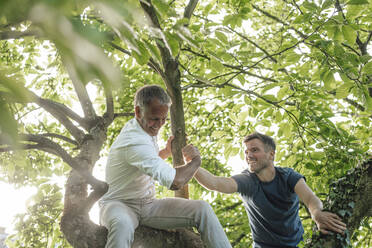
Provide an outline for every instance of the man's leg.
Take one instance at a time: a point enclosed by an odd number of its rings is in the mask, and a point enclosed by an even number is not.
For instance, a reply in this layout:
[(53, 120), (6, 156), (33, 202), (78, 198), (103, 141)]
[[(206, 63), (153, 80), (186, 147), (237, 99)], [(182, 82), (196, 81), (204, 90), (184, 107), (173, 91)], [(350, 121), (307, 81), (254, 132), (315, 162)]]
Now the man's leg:
[(134, 232), (138, 225), (138, 218), (136, 214), (133, 210), (123, 203), (119, 201), (111, 201), (106, 203), (101, 207), (100, 212), (100, 223), (108, 229), (108, 235), (107, 239), (106, 248), (130, 248), (134, 238)]
[(203, 241), (206, 246), (212, 248), (230, 248), (231, 245), (218, 219), (210, 206), (207, 202), (199, 200), (190, 200), (179, 198), (168, 198), (164, 199), (154, 199), (152, 203), (147, 204), (142, 208), (141, 219), (141, 225), (144, 225), (160, 229), (167, 229), (187, 227), (196, 227), (201, 235)]

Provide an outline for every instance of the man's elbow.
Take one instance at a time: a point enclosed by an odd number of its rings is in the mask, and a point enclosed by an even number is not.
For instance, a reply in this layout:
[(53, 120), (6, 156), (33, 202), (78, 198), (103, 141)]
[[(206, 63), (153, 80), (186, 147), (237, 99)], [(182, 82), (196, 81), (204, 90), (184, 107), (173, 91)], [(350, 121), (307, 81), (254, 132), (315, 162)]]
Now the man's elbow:
[(175, 191), (181, 189), (185, 184), (186, 183), (182, 181), (184, 180), (175, 179), (174, 180), (170, 188), (170, 190), (174, 190)]

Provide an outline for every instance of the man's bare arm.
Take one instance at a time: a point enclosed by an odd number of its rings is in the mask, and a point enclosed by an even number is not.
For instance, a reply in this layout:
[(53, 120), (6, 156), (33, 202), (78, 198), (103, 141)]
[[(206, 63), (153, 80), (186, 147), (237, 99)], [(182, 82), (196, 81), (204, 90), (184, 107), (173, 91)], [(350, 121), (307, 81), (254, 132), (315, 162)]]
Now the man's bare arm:
[(211, 190), (217, 191), (223, 193), (232, 193), (237, 192), (237, 184), (235, 180), (233, 178), (223, 177), (216, 176), (211, 173), (203, 168), (199, 168), (196, 174), (195, 175), (195, 179), (205, 188)]
[(321, 201), (308, 186), (303, 178), (296, 183), (295, 190), (301, 201), (305, 204), (309, 211), (318, 228), (322, 233), (327, 234), (331, 231), (337, 232), (342, 234), (346, 229), (346, 224), (342, 222), (340, 217), (333, 213), (325, 211), (323, 211), (323, 205)]
[(196, 171), (197, 171), (201, 164), (201, 160), (200, 156), (195, 156), (190, 162), (185, 165), (174, 168), (176, 169), (176, 173), (175, 178), (170, 188), (172, 190), (177, 190), (181, 189), (184, 185), (188, 183), (194, 175)]

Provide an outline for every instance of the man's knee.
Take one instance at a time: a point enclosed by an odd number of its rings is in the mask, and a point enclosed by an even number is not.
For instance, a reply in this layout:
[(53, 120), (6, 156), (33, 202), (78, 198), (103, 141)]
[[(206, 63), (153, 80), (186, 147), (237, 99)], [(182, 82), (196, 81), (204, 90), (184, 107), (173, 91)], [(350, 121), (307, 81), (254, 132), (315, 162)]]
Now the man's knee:
[(205, 201), (201, 200), (197, 200), (198, 209), (199, 209), (202, 214), (214, 214), (214, 212), (210, 205), (210, 204)]
[(130, 220), (129, 222), (126, 218), (118, 217), (116, 217), (109, 220), (107, 228), (111, 231), (113, 230), (122, 232), (123, 231), (129, 233), (134, 233), (135, 227), (131, 224)]

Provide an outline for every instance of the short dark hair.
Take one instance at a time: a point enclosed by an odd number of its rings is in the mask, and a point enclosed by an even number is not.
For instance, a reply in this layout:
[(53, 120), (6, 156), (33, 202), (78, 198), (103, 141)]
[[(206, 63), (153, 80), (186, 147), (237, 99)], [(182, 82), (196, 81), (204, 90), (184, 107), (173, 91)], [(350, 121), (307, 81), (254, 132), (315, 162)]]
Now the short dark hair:
[(138, 106), (142, 109), (146, 109), (147, 105), (155, 98), (159, 100), (161, 104), (168, 105), (168, 108), (171, 104), (171, 100), (166, 91), (159, 86), (155, 85), (146, 85), (137, 90), (136, 95), (135, 93), (134, 106)]
[(253, 132), (255, 133), (250, 134), (244, 138), (243, 142), (245, 143), (251, 140), (255, 139), (259, 139), (264, 144), (265, 150), (266, 152), (270, 150), (271, 150), (275, 151), (276, 147), (276, 145), (274, 140), (272, 137), (262, 134), (258, 132)]

